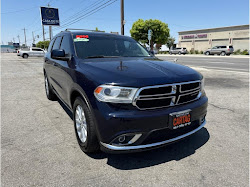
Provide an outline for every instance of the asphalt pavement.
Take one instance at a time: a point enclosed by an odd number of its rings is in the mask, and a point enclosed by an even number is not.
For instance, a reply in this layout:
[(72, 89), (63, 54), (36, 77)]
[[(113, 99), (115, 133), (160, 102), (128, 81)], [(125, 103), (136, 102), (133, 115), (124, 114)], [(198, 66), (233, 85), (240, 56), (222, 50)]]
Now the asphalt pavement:
[(184, 56), (162, 57), (167, 60), (178, 58), (177, 63), (188, 65), (193, 67), (205, 76), (205, 88), (209, 101), (206, 126), (196, 133), (186, 139), (162, 148), (145, 152), (119, 155), (115, 155), (103, 153), (93, 154), (86, 154), (81, 151), (76, 140), (71, 115), (60, 102), (47, 100), (44, 89), (43, 70), (43, 58), (32, 58), (24, 59), (13, 54), (1, 54), (1, 186), (5, 187), (20, 186), (75, 186), (95, 186), (145, 186), (154, 187), (178, 186), (191, 187), (209, 186), (214, 187), (218, 186), (249, 187), (249, 88), (248, 59), (226, 58), (188, 57)]
[(215, 55), (213, 56), (197, 55), (199, 56), (191, 55), (155, 55), (159, 58), (163, 60), (170, 61), (175, 61), (177, 58), (177, 63), (190, 66), (193, 67), (200, 67), (209, 69), (222, 70), (232, 71), (249, 72), (249, 57), (247, 56), (239, 56), (241, 57), (234, 56), (230, 57), (226, 56), (219, 56)]

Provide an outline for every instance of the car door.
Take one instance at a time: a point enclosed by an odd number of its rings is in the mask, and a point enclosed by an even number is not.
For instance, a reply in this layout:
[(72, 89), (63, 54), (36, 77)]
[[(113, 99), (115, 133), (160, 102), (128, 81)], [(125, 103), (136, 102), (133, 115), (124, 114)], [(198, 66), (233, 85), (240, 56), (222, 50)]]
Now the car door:
[(34, 48), (32, 50), (32, 56), (36, 56), (35, 57), (39, 56), (39, 54), (38, 49)]
[(39, 57), (45, 56), (44, 55), (44, 51), (41, 49), (37, 49), (37, 51), (36, 55)]
[(59, 49), (60, 49), (60, 46), (62, 38), (61, 36), (58, 36), (55, 40), (51, 50), (47, 56), (45, 60), (46, 61), (49, 72), (48, 73), (49, 81), (56, 93), (60, 96), (61, 90), (62, 89), (58, 81), (58, 75), (57, 62), (58, 60), (52, 58), (51, 55), (52, 50)]
[(217, 49), (215, 50), (215, 54), (217, 54), (217, 55), (221, 53), (222, 49), (222, 46), (217, 46)]
[(34, 49), (32, 47), (29, 52), (29, 56), (33, 57), (35, 52), (34, 53)]
[[(70, 93), (70, 86), (68, 86), (72, 84), (71, 72), (72, 70), (71, 61), (61, 60), (56, 60), (54, 61), (56, 65), (54, 69), (55, 71), (57, 84), (60, 86), (58, 93), (63, 101), (65, 101), (66, 104), (68, 104), (67, 97)], [(61, 44), (59, 49), (64, 50), (65, 52), (65, 56), (67, 57), (71, 57), (72, 53), (71, 48), (72, 45), (71, 40), (71, 36), (66, 34), (62, 38)]]
[(211, 49), (210, 54), (216, 54), (216, 49), (217, 51), (218, 46), (215, 46)]

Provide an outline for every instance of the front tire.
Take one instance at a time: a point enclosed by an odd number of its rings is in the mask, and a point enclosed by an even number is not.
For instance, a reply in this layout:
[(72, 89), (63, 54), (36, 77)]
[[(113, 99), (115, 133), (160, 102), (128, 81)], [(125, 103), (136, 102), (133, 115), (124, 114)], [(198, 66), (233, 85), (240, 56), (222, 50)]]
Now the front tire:
[(226, 54), (224, 51), (220, 53), (220, 56), (225, 56)]
[(180, 55), (181, 55), (181, 52), (177, 53)]
[(94, 118), (92, 113), (81, 97), (77, 97), (74, 103), (73, 108), (73, 116), (75, 131), (76, 137), (79, 145), (83, 152), (90, 153), (99, 151), (100, 148), (98, 139), (96, 135), (95, 124)]
[(205, 55), (207, 55), (207, 56), (211, 54), (208, 52), (206, 52)]

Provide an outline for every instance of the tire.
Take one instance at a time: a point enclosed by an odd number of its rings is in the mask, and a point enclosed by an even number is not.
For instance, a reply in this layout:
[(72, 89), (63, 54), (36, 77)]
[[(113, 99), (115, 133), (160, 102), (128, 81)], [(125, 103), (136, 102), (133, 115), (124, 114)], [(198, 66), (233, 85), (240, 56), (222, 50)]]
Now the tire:
[(172, 55), (172, 52), (169, 52), (170, 55)]
[(207, 51), (206, 53), (205, 51), (205, 55), (207, 55), (207, 56), (211, 54)]
[(73, 108), (73, 116), (75, 132), (78, 143), (82, 151), (86, 153), (91, 153), (96, 152), (100, 150), (100, 147), (98, 139), (96, 135), (95, 124), (94, 116), (93, 115), (91, 111), (87, 106), (81, 97), (77, 97), (74, 103)]
[(179, 55), (181, 55), (181, 52), (178, 52)]
[(53, 101), (57, 99), (57, 97), (54, 93), (52, 89), (47, 76), (45, 72), (44, 76), (45, 90), (46, 95), (48, 99)]
[(220, 54), (220, 56), (225, 56), (226, 54), (223, 50)]
[(27, 54), (23, 54), (23, 58), (26, 58), (27, 59), (29, 55)]

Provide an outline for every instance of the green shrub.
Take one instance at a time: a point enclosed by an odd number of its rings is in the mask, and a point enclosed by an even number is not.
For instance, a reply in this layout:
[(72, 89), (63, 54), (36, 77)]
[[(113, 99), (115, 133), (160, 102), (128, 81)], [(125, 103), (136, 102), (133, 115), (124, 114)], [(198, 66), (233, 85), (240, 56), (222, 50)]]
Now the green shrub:
[(240, 53), (242, 54), (240, 55), (249, 55), (249, 53), (247, 49), (246, 49)]
[(241, 50), (239, 49), (235, 51), (234, 50), (233, 54), (238, 55), (241, 53)]
[(201, 50), (200, 53), (201, 54), (205, 53)]
[(195, 53), (193, 49), (192, 48), (189, 52), (190, 54), (194, 54)]
[(199, 54), (199, 51), (197, 50), (195, 50), (195, 54)]

